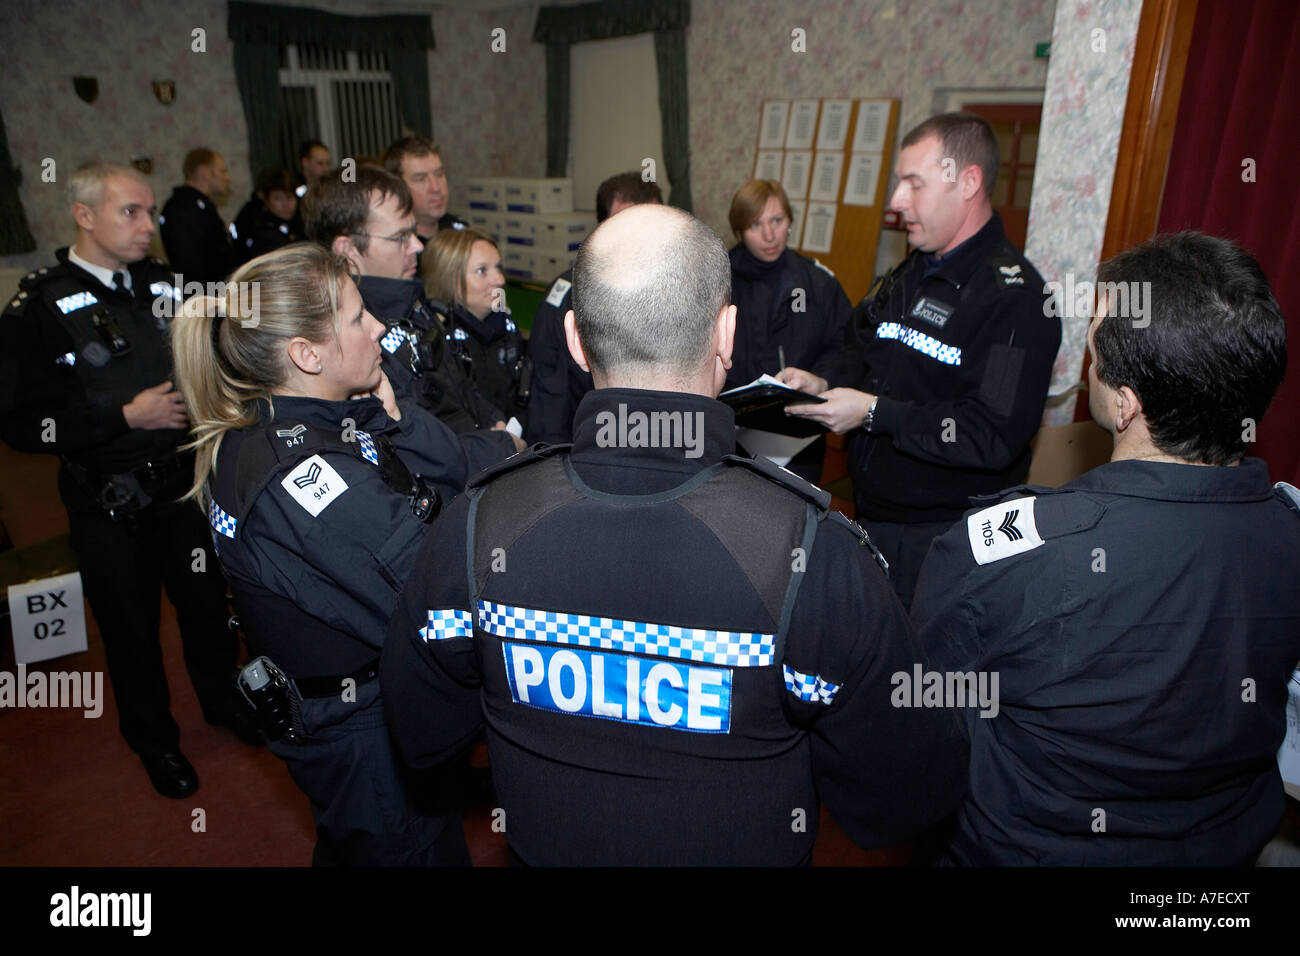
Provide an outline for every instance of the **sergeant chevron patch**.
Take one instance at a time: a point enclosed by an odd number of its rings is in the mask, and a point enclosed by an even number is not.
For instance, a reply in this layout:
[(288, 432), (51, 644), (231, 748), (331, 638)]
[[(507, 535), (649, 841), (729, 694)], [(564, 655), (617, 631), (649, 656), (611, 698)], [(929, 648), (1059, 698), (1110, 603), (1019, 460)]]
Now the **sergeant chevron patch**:
[(1036, 497), (1031, 496), (1003, 502), (973, 514), (967, 520), (968, 536), (973, 556), (978, 564), (984, 565), (1035, 549), (1044, 543), (1036, 527), (1034, 512)]

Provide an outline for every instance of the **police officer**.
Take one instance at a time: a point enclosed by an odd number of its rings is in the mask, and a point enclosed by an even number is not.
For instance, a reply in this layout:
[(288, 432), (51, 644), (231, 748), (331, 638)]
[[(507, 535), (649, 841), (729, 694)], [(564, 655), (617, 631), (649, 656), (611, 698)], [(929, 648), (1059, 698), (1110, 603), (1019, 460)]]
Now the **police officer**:
[(434, 414), (459, 435), (473, 473), (520, 450), (523, 444), (507, 433), (504, 414), (475, 387), (470, 374), (470, 361), (461, 346), (447, 337), (442, 308), (425, 300), (423, 284), (414, 276), (421, 243), (416, 236), (411, 194), (401, 179), (380, 169), (364, 166), (357, 169), (354, 181), (345, 182), (339, 170), (323, 178), (309, 190), (302, 203), (309, 236), (320, 245), (348, 258), (359, 274), (358, 287), (368, 310), (388, 326), (381, 343), (384, 372), (400, 401), (413, 400)]
[(457, 816), (417, 810), (421, 795), (396, 768), (385, 729), (376, 665), (388, 615), (438, 505), (464, 488), (468, 465), (451, 430), (414, 404), (400, 408), (379, 367), (384, 326), (366, 312), (343, 258), (303, 242), (260, 257), (238, 270), (224, 299), (191, 299), (177, 323), (173, 341), (179, 383), (194, 419), (199, 421), (196, 473), (188, 497), (204, 497), (217, 549), (250, 647), (260, 658), (244, 675), (275, 750), (311, 803), (318, 830), (316, 864), (467, 863), (463, 834)]
[(224, 159), (211, 149), (197, 148), (187, 153), (183, 165), (185, 184), (176, 187), (164, 206), (159, 221), (163, 243), (172, 269), (187, 283), (195, 281), (205, 284), (224, 281), (236, 264), (236, 254), (217, 207), (228, 200), (230, 193), (230, 176)]
[(408, 136), (399, 139), (390, 145), (384, 154), (383, 163), (385, 169), (405, 182), (413, 198), (417, 233), (421, 242), (427, 246), (441, 230), (459, 230), (469, 227), (466, 221), (448, 211), (449, 187), (439, 146), (420, 136)]
[[(810, 369), (814, 373), (828, 374), (841, 350), (852, 307), (837, 279), (825, 266), (786, 247), (793, 214), (783, 186), (776, 181), (753, 179), (741, 186), (733, 198), (728, 216), (737, 243), (730, 252), (732, 272), (732, 301), (737, 307), (737, 331), (735, 353), (726, 384), (727, 389), (745, 386), (764, 374), (783, 373), (786, 366)], [(822, 434), (789, 462), (788, 469), (811, 482), (818, 483), (827, 446)]]
[(169, 797), (185, 797), (197, 789), (198, 775), (179, 749), (179, 728), (171, 715), (159, 636), (159, 591), (163, 585), (176, 609), (186, 664), (207, 721), (231, 726), (250, 742), (259, 741), (254, 728), (236, 705), (233, 673), (238, 647), (229, 629), (224, 580), (210, 557), (208, 536), (194, 509), (174, 503), (187, 485), (193, 458), (177, 450), (186, 438), (187, 417), (179, 393), (173, 390), (166, 332), (178, 294), (171, 271), (146, 255), (154, 227), (155, 202), (147, 180), (130, 167), (94, 162), (75, 171), (67, 187), (78, 236), (72, 248), (57, 251), (57, 264), (26, 275), (0, 323), (0, 424), (5, 441), (17, 450), (60, 455), (59, 492), (66, 507), (84, 590), (101, 632), (122, 735), (141, 759), (156, 790)]
[(848, 457), (856, 514), (890, 561), (892, 581), (905, 605), (910, 605), (918, 571), (931, 542), (965, 512), (971, 495), (991, 493), (1021, 481), (1028, 472), (1031, 440), (1039, 425), (1060, 337), (1060, 321), (1048, 306), (1044, 283), (1031, 264), (1010, 244), (990, 203), (999, 164), (998, 143), (986, 121), (968, 112), (934, 116), (904, 136), (897, 164), (899, 181), (891, 202), (905, 222), (913, 252), (859, 307), (854, 320), (854, 340), (843, 361), (823, 376), (795, 368), (786, 371), (786, 383), (826, 398), (826, 404), (793, 406), (788, 411), (817, 421), (836, 433), (849, 432)]
[[(571, 441), (574, 414), (583, 396), (593, 388), (591, 375), (576, 364), (569, 353), (564, 332), (564, 316), (571, 307), (572, 268), (554, 279), (534, 315), (528, 343), (529, 354), (533, 364), (532, 384), (525, 438), (528, 442), (567, 443)], [(644, 181), (640, 172), (630, 171), (607, 178), (601, 183), (596, 196), (596, 216), (598, 224), (625, 208), (641, 203), (663, 203), (662, 193), (657, 183)]]
[(489, 401), (520, 422), (525, 422), (531, 394), (532, 364), (526, 354), (524, 342), (504, 300), (505, 279), (499, 249), (493, 240), (473, 229), (439, 231), (422, 263), (426, 291), (430, 298), (448, 305), (449, 334), (453, 343), (465, 353), (474, 382)]
[(598, 388), (582, 399), (572, 449), (553, 446), (520, 456), (479, 477), (434, 527), (393, 615), (380, 669), (392, 727), (404, 757), (416, 766), (435, 764), (471, 741), (486, 719), (493, 776), (512, 852), (527, 864), (793, 864), (809, 860), (822, 798), (853, 840), (862, 846), (894, 844), (941, 816), (960, 797), (966, 754), (951, 713), (891, 707), (888, 675), (917, 661), (908, 626), (864, 532), (829, 508), (826, 494), (767, 463), (735, 458), (733, 414), (715, 398), (729, 368), (735, 320), (726, 251), (707, 227), (680, 210), (644, 204), (607, 220), (583, 245), (575, 265), (575, 309), (565, 319), (574, 359), (591, 370)]
[(292, 177), (284, 168), (269, 168), (260, 173), (255, 191), (232, 222), (230, 230), (238, 264), (304, 238), (299, 226), (297, 212), (298, 202)]
[[(994, 497), (936, 542), (922, 572), (912, 617), (938, 669), (998, 673), (1000, 708), (995, 719), (969, 718), (972, 784), (960, 807), (948, 859), (960, 864), (1251, 866), (1280, 823), (1285, 800), (1275, 759), (1286, 726), (1287, 682), (1300, 656), (1300, 499), (1291, 486), (1271, 487), (1265, 462), (1245, 456), (1248, 440), (1285, 375), (1286, 325), (1256, 260), (1227, 240), (1187, 232), (1134, 247), (1101, 266), (1099, 307), (1089, 330), (1089, 404), (1093, 417), (1115, 439), (1112, 460), (1059, 489), (1020, 487)], [(1144, 286), (1146, 308), (1135, 312), (1131, 296)]]

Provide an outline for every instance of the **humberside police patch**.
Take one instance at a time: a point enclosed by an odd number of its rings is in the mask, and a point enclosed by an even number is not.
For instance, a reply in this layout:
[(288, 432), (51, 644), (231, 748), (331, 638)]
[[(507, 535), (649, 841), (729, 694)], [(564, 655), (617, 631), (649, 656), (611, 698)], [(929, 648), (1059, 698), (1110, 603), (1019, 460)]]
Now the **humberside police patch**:
[(916, 300), (910, 313), (911, 317), (921, 319), (942, 329), (951, 317), (954, 307), (928, 297), (922, 296)]

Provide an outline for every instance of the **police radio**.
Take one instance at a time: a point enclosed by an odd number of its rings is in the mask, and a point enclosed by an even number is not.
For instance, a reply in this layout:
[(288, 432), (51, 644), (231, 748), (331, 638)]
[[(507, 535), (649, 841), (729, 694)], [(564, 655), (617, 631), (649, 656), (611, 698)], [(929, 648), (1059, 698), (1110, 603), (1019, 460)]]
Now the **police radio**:
[(298, 703), (287, 677), (268, 657), (260, 656), (247, 664), (239, 673), (237, 682), (240, 692), (254, 709), (257, 715), (259, 725), (268, 740), (276, 741), (282, 739), (292, 743), (301, 739), (296, 727), (301, 726)]
[(412, 365), (417, 374), (436, 372), (442, 363), (446, 347), (446, 341), (441, 329), (435, 326), (417, 339), (412, 336), (413, 360)]
[(130, 344), (117, 322), (106, 310), (101, 309), (94, 313), (92, 319), (93, 326), (103, 342), (113, 356), (124, 355), (130, 351)]
[(516, 383), (515, 398), (518, 405), (527, 406), (531, 396), (531, 385), (533, 374), (533, 362), (528, 356), (521, 356), (515, 363), (512, 370), (513, 377)]

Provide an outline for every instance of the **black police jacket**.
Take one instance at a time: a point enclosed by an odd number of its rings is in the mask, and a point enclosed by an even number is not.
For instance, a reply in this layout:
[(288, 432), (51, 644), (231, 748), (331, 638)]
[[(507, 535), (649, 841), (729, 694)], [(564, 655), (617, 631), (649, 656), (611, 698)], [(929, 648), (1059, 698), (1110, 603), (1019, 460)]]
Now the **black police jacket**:
[(428, 527), (414, 516), (405, 492), (387, 482), (382, 439), (387, 438), (408, 470), (427, 479), (447, 502), (464, 487), (468, 467), (455, 436), (438, 420), (413, 404), (404, 408), (400, 422), (392, 421), (377, 398), (338, 402), (276, 395), (272, 408), (263, 401), (259, 423), (224, 436), (208, 488), (208, 514), (215, 548), (231, 585), (249, 644), (296, 678), (348, 674), (372, 659), (383, 642), (386, 622)]
[[(448, 341), (438, 310), (424, 295), (420, 281), (363, 276), (357, 281), (366, 309), (388, 327), (388, 332), (381, 340), (383, 368), (403, 408), (408, 398), (438, 417), (459, 436), (469, 463), (470, 475), (516, 452), (508, 434), (490, 429), (493, 424), (506, 418), (471, 381), (461, 349)], [(428, 361), (436, 367), (426, 370), (417, 350), (421, 342)]]
[(819, 263), (787, 248), (776, 262), (766, 263), (753, 256), (742, 242), (729, 252), (732, 270), (732, 303), (737, 306), (735, 345), (725, 388), (733, 388), (748, 384), (764, 373), (774, 375), (781, 370), (780, 351), (783, 347), (786, 365), (806, 369), (824, 377), (829, 372), (831, 360), (842, 350), (845, 333), (853, 309), (835, 275)]
[(187, 185), (176, 186), (159, 215), (161, 237), (172, 269), (187, 283), (195, 281), (203, 283), (224, 281), (235, 268), (237, 259), (225, 226), (212, 200), (199, 190)]
[(149, 258), (130, 265), (132, 291), (113, 290), (67, 259), (67, 247), (57, 250), (57, 265), (27, 274), (0, 321), (0, 434), (10, 446), (21, 451), (58, 454), (98, 476), (127, 471), (172, 453), (187, 438), (184, 429), (131, 430), (122, 411), (138, 393), (171, 379), (173, 365), (166, 332), (180, 298), (171, 269)]
[(532, 395), (529, 404), (525, 438), (528, 442), (567, 443), (571, 441), (574, 415), (584, 395), (595, 387), (591, 374), (577, 366), (569, 353), (563, 324), (565, 315), (572, 307), (572, 268), (553, 281), (544, 300), (536, 309), (527, 348), (533, 363)]
[[(705, 396), (608, 388), (587, 395), (578, 412), (573, 449), (523, 455), (484, 475), (440, 519), (421, 553), (391, 622), (380, 671), (390, 724), (407, 762), (423, 767), (450, 757), (472, 739), (486, 720), (494, 779), (512, 849), (528, 864), (791, 864), (806, 860), (816, 835), (819, 796), (853, 840), (862, 846), (895, 844), (943, 815), (961, 795), (966, 764), (960, 729), (950, 712), (895, 709), (889, 704), (889, 676), (919, 660), (906, 620), (864, 532), (828, 508), (829, 496), (766, 462), (724, 461), (735, 445), (731, 410)], [(655, 430), (654, 448), (642, 416), (658, 413), (668, 432)]]
[(998, 704), (991, 716), (964, 710), (971, 743), (971, 786), (960, 807), (949, 857), (958, 864), (1249, 866), (1276, 831), (1285, 803), (1276, 757), (1287, 723), (1288, 682), (1300, 654), (1300, 516), (1275, 496), (1263, 461), (1248, 458), (1234, 468), (1129, 460), (1105, 464), (1059, 489), (1023, 487), (1004, 492), (936, 540), (921, 573), (912, 610), (918, 634), (936, 672), (996, 674)]
[(970, 496), (993, 493), (1023, 480), (1029, 468), (1030, 442), (1039, 426), (1061, 334), (1060, 318), (1047, 314), (1048, 293), (1039, 273), (1007, 239), (997, 212), (977, 233), (942, 259), (915, 251), (856, 310), (845, 360), (828, 377), (831, 386), (850, 386), (879, 397), (870, 434), (859, 428), (849, 434), (848, 453), (858, 520), (915, 522), (955, 520), (968, 508)]
[(236, 266), (293, 242), (301, 241), (304, 237), (302, 233), (295, 230), (295, 220), (281, 218), (273, 214), (255, 193), (245, 204), (232, 222), (230, 230), (234, 251), (234, 261)]
[(516, 398), (525, 351), (523, 341), (515, 323), (507, 311), (492, 311), (480, 319), (459, 303), (451, 308), (449, 334), (455, 346), (462, 348), (471, 361), (471, 375), (476, 385), (495, 406), (523, 421), (527, 414)]

